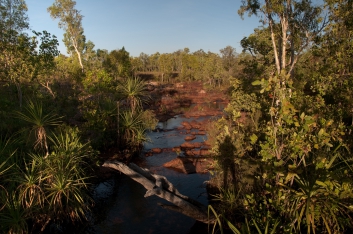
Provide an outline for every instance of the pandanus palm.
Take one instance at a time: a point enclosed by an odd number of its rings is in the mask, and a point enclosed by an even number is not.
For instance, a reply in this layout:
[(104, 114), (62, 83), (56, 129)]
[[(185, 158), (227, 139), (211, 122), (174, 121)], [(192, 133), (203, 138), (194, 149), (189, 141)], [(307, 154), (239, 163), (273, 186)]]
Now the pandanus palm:
[(78, 135), (78, 130), (67, 128), (61, 131), (53, 137), (49, 138), (53, 144), (53, 152), (51, 153), (46, 161), (45, 168), (46, 179), (44, 183), (44, 187), (46, 192), (46, 196), (49, 206), (48, 208), (50, 216), (54, 219), (70, 218), (73, 221), (85, 216), (85, 212), (89, 207), (89, 203), (87, 203), (90, 199), (87, 193), (87, 176), (86, 169), (90, 166), (85, 162), (91, 159), (92, 152), (88, 144), (82, 144)]
[(58, 125), (61, 123), (60, 118), (55, 115), (51, 113), (45, 115), (43, 112), (42, 104), (29, 101), (26, 106), (24, 112), (16, 112), (16, 117), (27, 122), (31, 124), (31, 132), (34, 132), (35, 136), (34, 148), (38, 149), (39, 148), (44, 149), (46, 153), (46, 158), (49, 153), (48, 149), (47, 138), (47, 134), (46, 127)]
[[(87, 174), (89, 167), (88, 161), (92, 160), (93, 152), (88, 144), (82, 144), (78, 135), (78, 130), (67, 127), (62, 127), (59, 131), (52, 134), (52, 137), (48, 137), (51, 150), (50, 154), (45, 158), (38, 154), (29, 154), (30, 158), (29, 162), (25, 162), (25, 167), (19, 170), (13, 180), (19, 184), (15, 193), (14, 200), (8, 200), (4, 209), (10, 215), (0, 215), (0, 222), (5, 221), (9, 223), (3, 228), (10, 230), (12, 224), (12, 220), (17, 220), (20, 214), (25, 220), (29, 218), (42, 225), (42, 232), (50, 220), (55, 222), (69, 219), (73, 220), (79, 220), (85, 216), (90, 204), (90, 198), (87, 192)], [(23, 214), (22, 210), (26, 211)]]
[(6, 176), (7, 176), (10, 169), (14, 168), (14, 158), (16, 151), (16, 149), (14, 149), (14, 140), (10, 138), (1, 137), (0, 140), (0, 212), (3, 210), (6, 205), (8, 198), (8, 193), (6, 181)]
[(147, 102), (150, 98), (147, 88), (146, 84), (142, 79), (138, 78), (127, 78), (126, 80), (121, 83), (118, 87), (118, 90), (121, 94), (123, 98), (128, 104), (130, 108), (133, 113), (138, 109), (136, 108), (142, 107), (142, 104)]
[(141, 130), (143, 126), (142, 117), (141, 119), (142, 115), (140, 112), (127, 111), (125, 111), (121, 114), (120, 119), (121, 119), (120, 123), (120, 127), (122, 131), (124, 140), (129, 143), (133, 143), (139, 135)]

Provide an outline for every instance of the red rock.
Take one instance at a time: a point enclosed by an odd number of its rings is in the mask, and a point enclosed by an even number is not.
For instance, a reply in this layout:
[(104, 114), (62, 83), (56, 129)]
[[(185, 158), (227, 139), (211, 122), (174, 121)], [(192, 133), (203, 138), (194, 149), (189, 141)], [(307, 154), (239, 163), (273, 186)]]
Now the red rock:
[(192, 120), (190, 124), (191, 126), (191, 127), (195, 129), (199, 129), (201, 126), (202, 125), (198, 122), (194, 120), (193, 121)]
[(200, 131), (196, 132), (196, 135), (206, 135), (206, 132), (204, 131)]
[(153, 148), (151, 151), (153, 152), (151, 153), (158, 154), (162, 152), (162, 149), (158, 148)]
[(210, 155), (210, 151), (207, 149), (203, 149), (199, 150), (202, 151), (199, 153), (203, 156), (207, 156)]
[(180, 147), (175, 147), (171, 149), (173, 150), (171, 151), (176, 152), (180, 152), (181, 151)]
[(194, 156), (195, 154), (194, 155), (194, 150), (187, 150), (185, 153), (185, 155), (190, 156)]
[(197, 138), (195, 137), (197, 136), (192, 135), (191, 136), (187, 136), (185, 137), (185, 141), (191, 141)]
[(177, 157), (171, 161), (164, 164), (163, 165), (164, 167), (172, 169), (183, 173), (188, 174), (195, 173), (196, 171), (196, 169), (191, 160), (189, 160), (186, 158)]
[(192, 150), (191, 153), (192, 155), (199, 156), (206, 156), (210, 155), (210, 154), (209, 150), (205, 149), (200, 149), (202, 150)]
[(145, 157), (148, 157), (153, 155), (153, 153), (151, 152), (146, 152), (145, 155)]
[(202, 143), (200, 142), (194, 142), (193, 144), (195, 148), (200, 148), (202, 145)]
[(206, 173), (211, 169), (213, 168), (213, 163), (214, 163), (213, 159), (209, 158), (201, 158), (195, 157), (193, 161), (193, 165), (194, 164), (196, 168), (196, 172), (199, 173)]
[(185, 142), (179, 147), (184, 148), (189, 148), (190, 149), (195, 148), (194, 144), (189, 142)]
[(207, 158), (201, 157), (203, 158), (197, 157), (178, 157), (166, 163), (162, 166), (187, 174), (194, 173), (206, 173), (212, 167), (213, 161), (211, 158)]
[(192, 127), (189, 122), (185, 122), (185, 121), (181, 123), (184, 127), (187, 131), (188, 130), (192, 129)]

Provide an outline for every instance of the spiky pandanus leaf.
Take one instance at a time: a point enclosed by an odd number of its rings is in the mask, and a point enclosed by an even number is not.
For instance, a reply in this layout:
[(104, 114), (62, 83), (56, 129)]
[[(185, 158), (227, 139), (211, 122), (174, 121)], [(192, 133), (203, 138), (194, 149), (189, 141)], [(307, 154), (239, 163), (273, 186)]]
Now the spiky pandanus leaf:
[(29, 100), (27, 104), (24, 108), (24, 112), (16, 112), (15, 115), (18, 118), (31, 124), (31, 132), (34, 132), (35, 136), (34, 148), (38, 149), (39, 148), (46, 150), (46, 156), (49, 154), (47, 140), (47, 132), (46, 128), (50, 126), (58, 126), (61, 122), (59, 117), (52, 113), (45, 114), (41, 103)]
[(122, 94), (124, 100), (125, 99), (126, 100), (132, 112), (135, 112), (138, 108), (142, 107), (142, 104), (147, 102), (150, 100), (150, 96), (148, 92), (146, 83), (141, 79), (139, 78), (127, 78), (126, 80), (121, 83), (118, 87), (118, 91)]

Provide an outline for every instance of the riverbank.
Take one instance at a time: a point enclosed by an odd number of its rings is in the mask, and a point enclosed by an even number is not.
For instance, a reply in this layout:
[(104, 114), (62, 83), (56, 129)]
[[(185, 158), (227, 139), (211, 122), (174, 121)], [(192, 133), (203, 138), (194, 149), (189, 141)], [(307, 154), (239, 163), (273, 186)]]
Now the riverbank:
[[(181, 84), (169, 85), (166, 90), (162, 90), (160, 85), (156, 84), (151, 95), (154, 101), (148, 108), (152, 109), (160, 121), (157, 126), (156, 130), (147, 134), (151, 141), (144, 144), (143, 153), (132, 161), (141, 167), (147, 168), (153, 173), (165, 176), (177, 187), (180, 192), (198, 201), (207, 206), (208, 198), (205, 181), (209, 180), (209, 170), (211, 166), (209, 154), (210, 146), (207, 142), (207, 131), (210, 127), (210, 118), (222, 116), (222, 111), (227, 102), (226, 95), (219, 91), (209, 91), (209, 96), (200, 82), (190, 84)], [(126, 228), (138, 225), (136, 232), (129, 229), (129, 233), (149, 232), (154, 233), (159, 233), (163, 230), (169, 233), (198, 233), (194, 221), (188, 217), (161, 208), (158, 204), (165, 202), (154, 197), (145, 198), (144, 193), (139, 184), (124, 178), (124, 185), (117, 181), (116, 176), (125, 177), (107, 169), (101, 169), (106, 170), (103, 174), (114, 186), (108, 189), (119, 190), (111, 202), (112, 206), (103, 214), (104, 218), (92, 228), (99, 233), (104, 230), (121, 230), (121, 233), (128, 233)], [(99, 194), (101, 190), (106, 191), (106, 181), (98, 185), (95, 193)], [(122, 206), (117, 204), (131, 203), (132, 196), (135, 203), (142, 207), (133, 206)], [(106, 153), (104, 159), (119, 159), (117, 154), (110, 155)], [(171, 114), (167, 115), (160, 110), (170, 110)], [(126, 160), (126, 156), (120, 160)]]

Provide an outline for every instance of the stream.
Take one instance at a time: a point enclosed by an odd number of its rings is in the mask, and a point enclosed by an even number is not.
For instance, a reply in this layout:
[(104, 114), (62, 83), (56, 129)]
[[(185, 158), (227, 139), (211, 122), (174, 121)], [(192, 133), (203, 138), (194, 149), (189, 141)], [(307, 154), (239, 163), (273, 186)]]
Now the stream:
[[(92, 218), (94, 222), (93, 226), (88, 229), (87, 233), (110, 233), (133, 234), (147, 233), (160, 234), (166, 233), (171, 234), (196, 233), (191, 230), (196, 221), (193, 219), (179, 213), (162, 208), (157, 203), (166, 203), (168, 202), (156, 196), (144, 197), (146, 190), (144, 187), (123, 174), (118, 174), (106, 181), (99, 183), (94, 190), (93, 197), (99, 210), (94, 210), (94, 214)], [(178, 154), (170, 150), (165, 150), (158, 154), (148, 157), (142, 155), (134, 162), (141, 167), (146, 168), (156, 174), (166, 176), (168, 180), (174, 184), (181, 193), (194, 199), (206, 205), (208, 204), (205, 181), (209, 180), (209, 173), (201, 174), (185, 174), (163, 167), (163, 164), (175, 158)], [(176, 116), (167, 121), (159, 123), (157, 127), (158, 131), (154, 131), (147, 133), (151, 141), (144, 144), (144, 151), (147, 152), (154, 148), (171, 148), (179, 146), (184, 142), (185, 133), (178, 129), (183, 121), (190, 121), (194, 119), (188, 119), (181, 116)], [(197, 135), (196, 139), (191, 142), (201, 142), (205, 140), (206, 135)], [(199, 121), (205, 119), (205, 117), (194, 120)]]
[[(144, 197), (146, 190), (143, 186), (121, 173), (116, 173), (113, 177), (96, 185), (93, 191), (93, 196), (96, 205), (93, 210), (91, 220), (92, 225), (86, 229), (85, 233), (96, 234), (106, 234), (110, 233), (129, 234), (190, 234), (207, 233), (207, 225), (199, 222), (182, 214), (159, 207), (158, 203), (168, 204), (168, 202), (156, 196)], [(134, 162), (134, 163), (143, 168), (147, 168), (153, 173), (165, 176), (181, 193), (194, 199), (207, 206), (208, 200), (206, 189), (206, 182), (210, 177), (210, 173), (198, 174), (184, 174), (162, 166), (163, 164), (176, 158), (178, 154), (170, 149), (180, 146), (184, 141), (185, 136), (190, 135), (182, 126), (183, 121), (189, 122), (194, 121), (200, 122), (204, 120), (208, 120), (215, 117), (210, 116), (195, 118), (187, 118), (182, 115), (178, 115), (165, 122), (159, 122), (156, 131), (152, 131), (147, 134), (150, 141), (144, 144), (144, 151)], [(146, 157), (145, 152), (149, 152), (154, 148), (159, 148), (164, 149), (161, 153)], [(190, 142), (202, 142), (207, 139), (207, 135), (196, 135), (196, 139)], [(217, 103), (213, 108), (223, 110), (225, 104), (221, 103)], [(197, 132), (197, 129), (192, 129), (191, 132)], [(204, 104), (210, 107), (210, 103)]]

